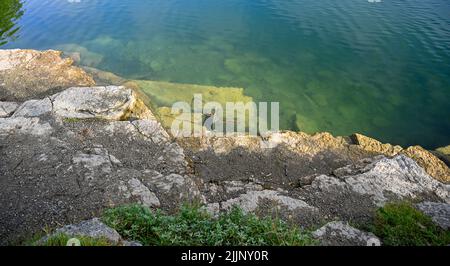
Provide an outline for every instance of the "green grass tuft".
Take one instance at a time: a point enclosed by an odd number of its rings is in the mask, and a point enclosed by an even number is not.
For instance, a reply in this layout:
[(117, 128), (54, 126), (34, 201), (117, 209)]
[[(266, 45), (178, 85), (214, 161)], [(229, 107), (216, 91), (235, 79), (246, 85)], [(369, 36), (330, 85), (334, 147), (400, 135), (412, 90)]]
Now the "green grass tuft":
[(441, 229), (441, 228), (434, 224), (430, 217), (427, 216), (420, 211), (413, 207), (411, 203), (405, 202), (400, 202), (398, 203), (389, 203), (377, 210), (371, 231), (376, 235), (382, 239), (384, 245), (399, 246), (429, 246), (446, 245), (450, 244), (450, 231)]
[(64, 118), (63, 121), (67, 123), (77, 123), (83, 121), (83, 119), (77, 118)]
[(198, 205), (184, 205), (176, 215), (167, 215), (160, 211), (153, 211), (141, 205), (128, 205), (108, 210), (104, 213), (103, 220), (106, 224), (117, 230), (124, 238), (140, 242), (145, 245), (160, 246), (223, 246), (238, 246), (271, 245), (278, 246), (291, 245), (298, 246), (315, 244), (310, 235), (290, 226), (278, 219), (261, 219), (251, 214), (245, 214), (238, 208), (234, 208), (228, 212), (214, 218)]

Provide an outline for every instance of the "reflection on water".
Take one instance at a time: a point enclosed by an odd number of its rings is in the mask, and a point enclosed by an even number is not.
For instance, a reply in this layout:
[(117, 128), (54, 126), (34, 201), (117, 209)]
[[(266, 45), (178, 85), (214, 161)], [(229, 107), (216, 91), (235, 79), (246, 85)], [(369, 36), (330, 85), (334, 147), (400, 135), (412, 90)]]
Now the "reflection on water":
[(16, 38), (18, 34), (20, 27), (16, 25), (17, 20), (24, 14), (22, 9), (23, 5), (21, 0), (1, 0), (0, 7), (0, 46), (5, 45), (8, 41), (8, 40)]
[(348, 135), (356, 131), (384, 141), (402, 145), (418, 144), (431, 148), (450, 144), (450, 6), (447, 0), (393, 0), (371, 3), (366, 0), (216, 0), (88, 0), (84, 1), (48, 0), (24, 0), (26, 12), (20, 20), (21, 36), (3, 47), (11, 48), (58, 49), (72, 53), (74, 58), (79, 58), (82, 64), (113, 72), (130, 79), (153, 80), (227, 87), (244, 88), (243, 93), (258, 101), (280, 101), (280, 127), (308, 132), (329, 131), (336, 135)]

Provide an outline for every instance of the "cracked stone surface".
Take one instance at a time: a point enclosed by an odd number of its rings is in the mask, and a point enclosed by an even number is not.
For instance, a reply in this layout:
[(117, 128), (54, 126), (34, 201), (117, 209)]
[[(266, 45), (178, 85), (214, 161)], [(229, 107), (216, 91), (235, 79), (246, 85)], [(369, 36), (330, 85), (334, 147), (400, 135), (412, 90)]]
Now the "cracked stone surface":
[(0, 118), (3, 118), (11, 116), (17, 108), (18, 108), (19, 104), (15, 102), (0, 102)]
[(442, 200), (448, 202), (450, 201), (450, 196), (448, 188), (443, 184), (429, 176), (415, 161), (410, 158), (403, 155), (398, 155), (393, 158), (377, 157), (367, 165), (350, 169), (355, 166), (347, 167), (336, 170), (337, 177), (327, 176), (319, 176), (313, 181), (312, 186), (325, 190), (330, 186), (340, 186), (344, 189), (349, 189), (357, 193), (364, 195), (370, 195), (376, 204), (380, 206), (388, 200), (391, 194), (400, 199), (409, 198), (418, 198), (424, 193), (433, 193)]
[(83, 119), (92, 118), (110, 120), (120, 120), (126, 118), (127, 111), (133, 108), (133, 107), (136, 102), (136, 98), (131, 89), (127, 89), (119, 86), (108, 86), (104, 87), (74, 87), (63, 91), (51, 97), (53, 105), (53, 110), (58, 117)]
[(140, 202), (145, 206), (150, 207), (158, 207), (160, 206), (160, 202), (156, 195), (152, 192), (139, 180), (135, 178), (133, 178), (128, 181), (128, 184), (131, 191), (131, 195), (139, 198)]
[(16, 134), (22, 135), (26, 135), (41, 136), (48, 135), (54, 130), (49, 123), (38, 118), (33, 118), (15, 117), (13, 118), (0, 118), (0, 136), (8, 136)]

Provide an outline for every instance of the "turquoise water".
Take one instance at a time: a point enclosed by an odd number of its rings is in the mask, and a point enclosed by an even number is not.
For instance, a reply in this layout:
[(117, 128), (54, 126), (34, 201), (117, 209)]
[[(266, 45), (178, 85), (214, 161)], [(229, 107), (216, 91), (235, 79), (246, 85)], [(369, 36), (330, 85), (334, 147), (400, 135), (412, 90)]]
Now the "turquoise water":
[[(14, 18), (18, 31), (8, 37), (8, 42), (3, 48), (61, 49), (81, 52), (82, 64), (110, 71), (128, 78), (158, 80), (209, 85), (243, 87), (246, 94), (258, 101), (280, 101), (281, 128), (310, 132), (329, 131), (339, 136), (359, 132), (387, 142), (403, 145), (419, 144), (431, 148), (450, 144), (450, 0), (384, 0), (380, 3), (370, 3), (366, 0), (140, 0), (28, 0), (23, 2), (23, 16)], [(1, 0), (8, 2), (20, 2), (17, 0)]]

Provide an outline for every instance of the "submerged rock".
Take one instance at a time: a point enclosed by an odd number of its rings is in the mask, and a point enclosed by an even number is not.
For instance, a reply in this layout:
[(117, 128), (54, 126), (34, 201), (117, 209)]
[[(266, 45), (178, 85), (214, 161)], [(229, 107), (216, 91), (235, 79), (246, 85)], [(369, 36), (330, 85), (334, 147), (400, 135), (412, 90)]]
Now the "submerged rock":
[(127, 80), (110, 72), (104, 71), (91, 67), (83, 66), (83, 68), (86, 72), (92, 76), (95, 81), (97, 85), (104, 85), (106, 86), (111, 85), (115, 85), (120, 86), (118, 85), (123, 85)]
[(435, 150), (445, 155), (450, 155), (450, 145), (447, 146), (438, 148)]
[[(73, 44), (66, 44), (58, 45), (57, 44), (56, 49), (63, 51), (65, 55), (69, 56), (71, 58), (75, 61), (75, 63), (85, 66), (93, 67), (96, 66), (101, 63), (103, 59), (103, 55), (93, 52), (89, 50), (85, 47), (75, 44), (71, 43)], [(107, 84), (110, 85), (117, 85), (115, 84)]]
[(244, 90), (240, 88), (220, 87), (190, 84), (185, 84), (144, 80), (134, 80), (124, 84), (127, 86), (131, 86), (139, 89), (147, 96), (151, 99), (151, 103), (147, 103), (156, 107), (155, 109), (160, 118), (162, 123), (166, 128), (170, 128), (174, 120), (177, 119), (177, 114), (172, 114), (170, 108), (174, 102), (183, 102), (191, 105), (193, 104), (194, 94), (202, 94), (202, 104), (210, 102), (215, 102), (220, 104), (224, 109), (228, 101), (234, 103), (238, 102), (247, 103), (252, 101), (252, 98), (244, 94)]
[(190, 105), (194, 94), (201, 94), (204, 102), (210, 102), (215, 101), (225, 106), (225, 102), (241, 102), (246, 103), (253, 100), (252, 98), (243, 94), (244, 90), (240, 88), (219, 87), (202, 85), (174, 83), (157, 81), (139, 80), (135, 80), (134, 83), (156, 103), (161, 106), (170, 106), (175, 102), (186, 102)]
[(93, 79), (81, 69), (72, 65), (73, 60), (69, 58), (61, 58), (61, 52), (52, 50), (45, 51), (25, 50), (16, 49), (14, 50), (0, 50), (0, 100), (6, 100), (21, 101), (33, 98), (39, 98), (41, 95), (50, 94), (49, 91), (59, 90), (73, 86), (91, 86), (95, 84)]

